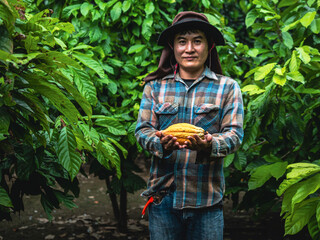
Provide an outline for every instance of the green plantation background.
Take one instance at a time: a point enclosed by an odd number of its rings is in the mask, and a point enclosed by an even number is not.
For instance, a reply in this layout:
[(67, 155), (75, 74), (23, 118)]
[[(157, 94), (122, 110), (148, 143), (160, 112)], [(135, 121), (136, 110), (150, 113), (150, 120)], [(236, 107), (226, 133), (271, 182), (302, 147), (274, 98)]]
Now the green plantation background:
[[(134, 173), (140, 169), (133, 163), (138, 154), (145, 154), (135, 141), (134, 132), (143, 86), (142, 77), (156, 69), (162, 48), (156, 45), (157, 38), (160, 32), (171, 24), (173, 17), (182, 10), (193, 10), (205, 13), (211, 23), (221, 30), (228, 44), (218, 48), (224, 74), (235, 79), (242, 88), (245, 105), (245, 136), (240, 151), (225, 158), (226, 197), (232, 198), (235, 209), (253, 209), (258, 217), (269, 211), (279, 211), (285, 222), (285, 234), (295, 234), (306, 226), (312, 239), (320, 239), (320, 53), (320, 18), (319, 14), (320, 0), (195, 0), (191, 1), (175, 0), (148, 1), (144, 0), (107, 1), (43, 0), (32, 1), (0, 0), (0, 219), (10, 219), (10, 214), (28, 207), (23, 204), (23, 195), (41, 195), (41, 203), (49, 218), (53, 210), (62, 204), (70, 208), (75, 206), (73, 199), (81, 194), (78, 184), (77, 173), (86, 174), (81, 167), (84, 162), (90, 165), (90, 172), (106, 182), (112, 206), (121, 231), (126, 229), (126, 205), (127, 193), (132, 193), (145, 187), (145, 181)], [(245, 192), (244, 198), (239, 199), (239, 192)], [(120, 194), (120, 205), (116, 200)]]

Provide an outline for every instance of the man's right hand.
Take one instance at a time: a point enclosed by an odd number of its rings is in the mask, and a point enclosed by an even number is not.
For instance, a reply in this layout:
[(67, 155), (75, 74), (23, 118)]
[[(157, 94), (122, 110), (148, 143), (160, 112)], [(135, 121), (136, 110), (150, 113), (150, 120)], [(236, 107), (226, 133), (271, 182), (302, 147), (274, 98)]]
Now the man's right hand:
[(185, 147), (184, 145), (180, 145), (176, 140), (177, 140), (177, 138), (172, 136), (173, 135), (166, 135), (166, 136), (160, 131), (155, 132), (156, 136), (160, 138), (160, 143), (161, 143), (163, 147), (164, 153), (168, 153), (174, 150), (180, 149)]

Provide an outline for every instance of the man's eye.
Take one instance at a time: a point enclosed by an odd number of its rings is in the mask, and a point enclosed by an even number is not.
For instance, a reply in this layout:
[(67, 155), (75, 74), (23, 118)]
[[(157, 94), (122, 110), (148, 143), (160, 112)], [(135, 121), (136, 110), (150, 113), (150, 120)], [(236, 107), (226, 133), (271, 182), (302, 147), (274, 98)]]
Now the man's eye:
[(195, 40), (194, 42), (197, 44), (201, 44), (201, 40)]
[(186, 41), (182, 40), (180, 40), (179, 43), (180, 44), (182, 45), (186, 43)]

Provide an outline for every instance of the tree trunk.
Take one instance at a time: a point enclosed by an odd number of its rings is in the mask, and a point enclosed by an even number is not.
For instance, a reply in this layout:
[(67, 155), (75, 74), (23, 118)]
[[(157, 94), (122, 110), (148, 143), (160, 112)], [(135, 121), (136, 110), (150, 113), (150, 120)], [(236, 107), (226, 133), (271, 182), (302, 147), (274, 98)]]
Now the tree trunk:
[(105, 182), (106, 180), (106, 184), (109, 194), (109, 195), (112, 205), (114, 216), (117, 222), (121, 221), (120, 220), (120, 216), (119, 207), (117, 202), (117, 198), (116, 194), (113, 191), (111, 187), (109, 176), (107, 176)]
[(123, 183), (121, 187), (120, 198), (120, 219), (118, 223), (118, 228), (120, 232), (126, 232), (127, 230), (127, 192), (123, 185)]

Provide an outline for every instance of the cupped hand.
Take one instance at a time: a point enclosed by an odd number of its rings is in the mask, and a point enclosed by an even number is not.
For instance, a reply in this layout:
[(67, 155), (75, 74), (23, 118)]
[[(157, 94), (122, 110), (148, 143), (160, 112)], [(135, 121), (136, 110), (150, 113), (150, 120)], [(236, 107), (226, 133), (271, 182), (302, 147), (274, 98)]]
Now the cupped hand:
[(171, 151), (183, 148), (185, 146), (180, 145), (179, 142), (175, 141), (177, 140), (177, 138), (171, 135), (165, 135), (160, 131), (155, 132), (156, 136), (160, 138), (160, 143), (162, 144), (164, 151), (170, 152)]
[(201, 139), (198, 135), (188, 136), (189, 141), (185, 141), (185, 148), (198, 151), (206, 152), (210, 152), (212, 148), (212, 140), (213, 138), (211, 134), (206, 134), (204, 137), (204, 139)]

